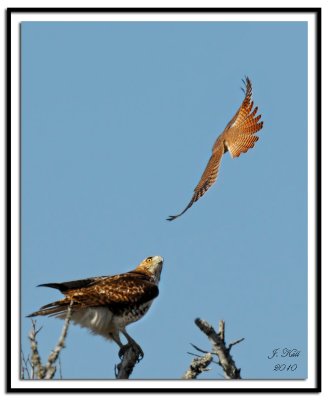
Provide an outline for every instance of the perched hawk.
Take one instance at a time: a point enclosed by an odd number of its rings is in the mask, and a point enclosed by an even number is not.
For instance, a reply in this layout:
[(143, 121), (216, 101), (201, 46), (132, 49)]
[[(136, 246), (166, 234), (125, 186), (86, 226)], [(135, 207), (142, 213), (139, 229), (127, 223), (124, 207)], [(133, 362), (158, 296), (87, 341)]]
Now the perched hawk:
[[(122, 355), (127, 346), (134, 346), (138, 348), (139, 352), (143, 355), (141, 348), (126, 332), (127, 325), (138, 320), (144, 316), (159, 293), (158, 285), (162, 269), (163, 261), (162, 256), (153, 256), (145, 259), (132, 271), (118, 275), (110, 276), (95, 277), (79, 280), (60, 283), (51, 283), (38, 285), (58, 289), (66, 296), (62, 299), (44, 306), (27, 317), (46, 315), (55, 316), (64, 319), (69, 305), (73, 300), (72, 311), (72, 318), (73, 322), (89, 329), (93, 333), (115, 341), (119, 346)], [(121, 331), (128, 341), (128, 345), (123, 346), (119, 335)]]
[(212, 149), (212, 154), (197, 186), (195, 187), (193, 197), (185, 209), (178, 215), (168, 217), (167, 220), (172, 221), (186, 212), (194, 203), (200, 199), (215, 182), (218, 175), (221, 159), (224, 153), (229, 152), (232, 158), (239, 157), (240, 154), (247, 152), (250, 148), (254, 147), (254, 143), (259, 139), (254, 134), (263, 128), (263, 122), (258, 120), (261, 120), (261, 115), (256, 116), (259, 107), (253, 108), (254, 104), (252, 100), (252, 85), (250, 80), (247, 76), (244, 82), (246, 88), (244, 91), (245, 97), (239, 109), (221, 134), (216, 140)]

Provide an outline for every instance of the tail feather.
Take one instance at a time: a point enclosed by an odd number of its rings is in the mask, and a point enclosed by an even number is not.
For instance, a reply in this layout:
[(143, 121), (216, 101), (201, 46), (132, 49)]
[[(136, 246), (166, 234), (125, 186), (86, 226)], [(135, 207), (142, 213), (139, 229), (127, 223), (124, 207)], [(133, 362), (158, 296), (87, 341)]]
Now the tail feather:
[(62, 291), (63, 285), (60, 283), (48, 283), (46, 284), (39, 284), (38, 287), (48, 287), (60, 290), (61, 291)]
[(56, 289), (64, 293), (72, 289), (79, 289), (85, 287), (87, 287), (93, 284), (103, 277), (98, 277), (96, 278), (90, 278), (72, 281), (57, 283), (47, 283), (38, 285), (38, 287), (48, 287)]
[(70, 303), (68, 300), (64, 299), (62, 300), (47, 304), (43, 306), (39, 310), (28, 315), (26, 316), (29, 317), (52, 315), (60, 314), (66, 311)]

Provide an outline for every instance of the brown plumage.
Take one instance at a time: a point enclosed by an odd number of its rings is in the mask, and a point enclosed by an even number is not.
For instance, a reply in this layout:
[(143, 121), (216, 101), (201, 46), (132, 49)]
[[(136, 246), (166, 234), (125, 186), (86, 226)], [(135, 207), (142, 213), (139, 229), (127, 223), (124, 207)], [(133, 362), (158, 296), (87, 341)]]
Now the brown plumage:
[(194, 193), (191, 200), (185, 209), (178, 215), (168, 217), (167, 220), (172, 221), (186, 212), (194, 203), (200, 199), (215, 182), (217, 178), (222, 157), (225, 152), (229, 151), (232, 158), (239, 157), (240, 154), (246, 152), (253, 147), (258, 138), (255, 133), (262, 129), (263, 123), (261, 120), (261, 115), (257, 115), (258, 107), (253, 108), (254, 104), (252, 100), (252, 85), (250, 80), (247, 76), (244, 82), (245, 86), (245, 97), (240, 107), (215, 142), (212, 150), (212, 154), (198, 184), (194, 189)]
[(124, 350), (124, 347), (120, 339), (119, 334), (121, 331), (131, 345), (136, 345), (141, 353), (141, 349), (133, 339), (127, 333), (125, 327), (129, 324), (138, 320), (144, 316), (159, 293), (158, 285), (163, 265), (163, 257), (155, 256), (143, 260), (134, 270), (120, 275), (96, 277), (60, 283), (51, 283), (38, 285), (58, 289), (64, 294), (65, 298), (46, 305), (39, 310), (29, 315), (31, 317), (47, 315), (65, 318), (68, 307), (73, 300), (72, 311), (72, 321), (91, 330), (91, 332), (113, 340)]

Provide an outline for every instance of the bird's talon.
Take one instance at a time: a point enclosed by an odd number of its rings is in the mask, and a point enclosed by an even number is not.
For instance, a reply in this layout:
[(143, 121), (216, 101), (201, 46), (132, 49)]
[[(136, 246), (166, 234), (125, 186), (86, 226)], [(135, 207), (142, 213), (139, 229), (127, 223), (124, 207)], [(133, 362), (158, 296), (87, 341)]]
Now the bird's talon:
[(140, 347), (138, 349), (137, 347), (138, 357), (137, 361), (138, 363), (144, 358), (144, 354)]
[(123, 345), (120, 349), (118, 355), (121, 360), (122, 360), (122, 357), (123, 359), (125, 353), (128, 349), (131, 346), (127, 344), (128, 345)]
[(140, 346), (136, 343), (131, 343), (129, 344), (123, 345), (120, 349), (118, 355), (121, 360), (124, 356), (124, 355), (129, 348), (132, 348), (137, 355), (138, 355), (137, 362), (140, 362), (144, 357), (144, 353)]

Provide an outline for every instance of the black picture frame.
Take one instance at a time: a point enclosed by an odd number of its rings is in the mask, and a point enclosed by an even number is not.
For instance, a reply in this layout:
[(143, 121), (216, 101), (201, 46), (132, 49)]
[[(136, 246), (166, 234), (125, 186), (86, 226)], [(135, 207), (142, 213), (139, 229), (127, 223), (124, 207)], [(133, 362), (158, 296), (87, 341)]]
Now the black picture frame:
[[(321, 8), (7, 8), (6, 13), (6, 144), (6, 187), (7, 191), (6, 202), (6, 258), (7, 264), (6, 285), (7, 289), (6, 296), (6, 346), (7, 350), (6, 359), (6, 392), (11, 393), (88, 393), (139, 392), (152, 393), (160, 392), (175, 393), (312, 393), (321, 392), (321, 258), (321, 106)], [(169, 388), (168, 382), (161, 388), (113, 388), (103, 389), (69, 388), (65, 389), (39, 388), (35, 389), (31, 388), (15, 388), (11, 386), (11, 347), (19, 344), (12, 342), (11, 333), (11, 252), (11, 163), (11, 75), (11, 32), (12, 16), (18, 13), (22, 14), (37, 13), (142, 13), (280, 13), (313, 13), (316, 18), (316, 58), (315, 62), (316, 66), (316, 153), (315, 157), (316, 161), (315, 169), (316, 173), (316, 235), (315, 239), (316, 257), (315, 263), (316, 267), (316, 369), (316, 386), (312, 388), (279, 388), (274, 385), (270, 388), (219, 388)]]

